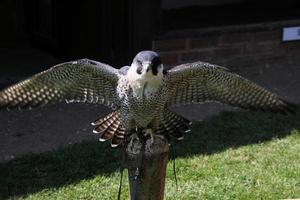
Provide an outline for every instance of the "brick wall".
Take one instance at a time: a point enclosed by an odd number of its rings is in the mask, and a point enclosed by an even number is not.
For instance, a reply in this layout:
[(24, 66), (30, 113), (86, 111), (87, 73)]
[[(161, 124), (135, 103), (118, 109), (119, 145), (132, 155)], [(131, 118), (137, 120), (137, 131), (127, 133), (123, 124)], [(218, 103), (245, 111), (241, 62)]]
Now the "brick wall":
[(238, 25), (234, 26), (210, 28), (195, 30), (185, 30), (168, 32), (160, 35), (153, 42), (153, 49), (161, 54), (162, 59), (166, 66), (171, 66), (182, 63), (200, 60), (226, 66), (234, 70), (240, 70), (244, 68), (250, 68), (255, 65), (271, 65), (275, 62), (285, 63), (290, 62), (300, 61), (300, 41), (288, 42), (282, 42), (282, 28), (289, 26), (300, 26), (300, 20), (294, 20), (292, 21), (288, 21), (265, 23), (246, 25)]

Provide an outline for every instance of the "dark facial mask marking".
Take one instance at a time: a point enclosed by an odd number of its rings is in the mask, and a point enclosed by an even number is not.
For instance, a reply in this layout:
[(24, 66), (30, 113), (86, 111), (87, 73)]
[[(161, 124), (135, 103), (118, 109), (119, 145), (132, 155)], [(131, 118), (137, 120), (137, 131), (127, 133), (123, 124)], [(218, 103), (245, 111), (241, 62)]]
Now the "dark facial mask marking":
[(139, 61), (136, 62), (137, 67), (137, 71), (136, 69), (137, 74), (142, 74), (142, 63)]

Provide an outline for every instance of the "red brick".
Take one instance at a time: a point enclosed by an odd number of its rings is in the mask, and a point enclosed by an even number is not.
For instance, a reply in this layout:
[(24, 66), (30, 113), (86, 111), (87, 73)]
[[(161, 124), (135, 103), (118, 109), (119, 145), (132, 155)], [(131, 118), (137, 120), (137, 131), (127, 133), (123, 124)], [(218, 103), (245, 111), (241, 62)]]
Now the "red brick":
[(188, 62), (200, 61), (198, 60), (209, 62), (207, 61), (211, 61), (211, 58), (214, 57), (214, 53), (213, 50), (201, 50), (199, 51), (191, 51), (182, 53), (181, 58), (181, 60), (179, 60), (183, 63)]
[(180, 56), (179, 53), (160, 53), (161, 59), (163, 64), (168, 68), (168, 66), (172, 66), (178, 64), (180, 60), (179, 59)]
[(234, 33), (226, 33), (222, 34), (221, 38), (220, 45), (223, 45), (237, 43), (245, 43), (251, 41), (253, 37), (253, 33), (245, 32), (236, 33), (238, 32), (232, 32)]
[(286, 49), (288, 51), (297, 51), (297, 53), (300, 49), (300, 41), (292, 41), (288, 42), (284, 42), (279, 45), (280, 47)]
[(172, 51), (181, 50), (185, 50), (187, 46), (187, 39), (170, 39), (166, 40), (159, 40), (153, 41), (153, 49), (156, 51)]
[(277, 29), (279, 30), (265, 31), (250, 32), (230, 33), (225, 33), (222, 37), (221, 41), (221, 45), (223, 44), (225, 45), (235, 43), (251, 43), (275, 41), (280, 42), (281, 40), (281, 30)]
[(230, 70), (237, 71), (238, 69), (251, 67), (257, 65), (261, 62), (261, 60), (260, 56), (238, 56), (236, 57), (232, 57), (225, 60), (222, 60), (222, 64), (221, 65), (230, 69)]
[(237, 46), (230, 47), (224, 48), (226, 47), (214, 49), (214, 55), (218, 58), (230, 58), (236, 56), (242, 55), (244, 50), (244, 45), (241, 45)]
[(244, 52), (245, 55), (252, 55), (275, 54), (273, 55), (279, 54), (283, 54), (285, 50), (276, 42), (272, 42), (266, 43), (260, 42), (262, 43), (251, 43), (247, 44), (247, 45)]
[(209, 48), (218, 46), (220, 38), (219, 36), (204, 36), (206, 37), (197, 38), (193, 38), (189, 40), (189, 49), (205, 48)]
[(278, 29), (279, 30), (266, 31), (262, 31), (253, 33), (253, 37), (252, 41), (255, 42), (260, 42), (275, 41), (280, 42), (281, 40), (282, 35), (282, 31)]

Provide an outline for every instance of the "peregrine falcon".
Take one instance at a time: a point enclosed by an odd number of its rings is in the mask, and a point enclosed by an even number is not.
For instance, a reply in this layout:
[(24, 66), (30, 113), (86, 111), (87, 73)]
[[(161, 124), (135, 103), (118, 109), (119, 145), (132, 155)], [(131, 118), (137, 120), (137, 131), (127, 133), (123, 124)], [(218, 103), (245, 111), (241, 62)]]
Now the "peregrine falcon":
[(284, 100), (275, 94), (240, 76), (223, 67), (203, 62), (186, 63), (175, 67), (169, 70), (165, 70), (158, 54), (152, 51), (142, 51), (135, 56), (131, 65), (123, 67), (119, 70), (108, 65), (93, 60), (85, 59), (60, 64), (9, 87), (0, 92), (0, 108), (30, 108), (63, 101), (103, 104), (114, 110), (109, 114), (96, 120), (91, 124), (96, 127), (93, 132), (99, 135), (101, 141), (110, 140), (113, 147), (123, 144), (126, 139), (135, 134), (138, 130), (151, 138), (157, 134), (162, 135), (169, 139), (171, 135), (179, 140), (183, 138), (183, 132), (188, 131), (190, 122), (186, 119), (168, 109), (173, 106), (214, 101), (245, 109), (269, 111), (287, 113), (295, 111), (293, 105)]

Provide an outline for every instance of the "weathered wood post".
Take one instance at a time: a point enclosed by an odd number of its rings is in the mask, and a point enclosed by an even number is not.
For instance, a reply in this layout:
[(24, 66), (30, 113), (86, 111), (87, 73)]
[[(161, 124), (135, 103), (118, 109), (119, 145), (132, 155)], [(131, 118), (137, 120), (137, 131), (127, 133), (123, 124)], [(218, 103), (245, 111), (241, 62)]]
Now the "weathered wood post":
[(145, 139), (135, 140), (131, 146), (127, 146), (125, 154), (125, 165), (128, 170), (129, 183), (130, 191), (130, 200), (163, 200), (164, 196), (165, 181), (166, 175), (166, 170), (168, 159), (168, 152), (169, 148), (168, 141), (162, 136), (155, 135), (153, 139), (154, 139), (152, 145), (150, 139), (146, 140)]

